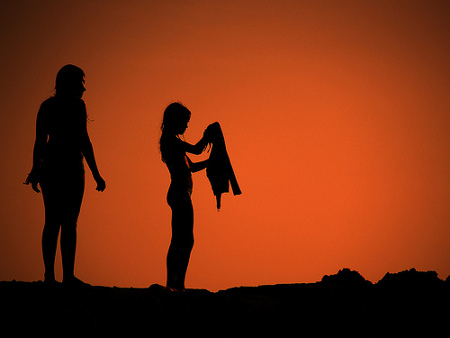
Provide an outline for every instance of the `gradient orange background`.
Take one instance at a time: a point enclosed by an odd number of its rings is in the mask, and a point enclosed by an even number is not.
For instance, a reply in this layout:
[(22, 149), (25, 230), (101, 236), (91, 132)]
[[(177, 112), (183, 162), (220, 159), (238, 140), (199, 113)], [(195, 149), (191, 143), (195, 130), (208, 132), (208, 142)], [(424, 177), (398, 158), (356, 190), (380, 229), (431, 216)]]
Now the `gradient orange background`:
[[(165, 284), (165, 258), (170, 239), (170, 210), (165, 201), (170, 176), (158, 153), (159, 126), (164, 108), (173, 101), (182, 101), (193, 113), (185, 138), (196, 143), (207, 125), (218, 120), (223, 127), (230, 156), (243, 196), (224, 195), (222, 211), (215, 210), (215, 201), (204, 172), (194, 174), (195, 244), (187, 277), (187, 287), (216, 290), (234, 286), (316, 281), (345, 267), (358, 270), (366, 279), (376, 282), (386, 273), (412, 268), (437, 271), (441, 279), (450, 275), (450, 94), (450, 5), (443, 1), (93, 1), (16, 1), (3, 4), (0, 16), (1, 174), (0, 280), (38, 280), (43, 278), (40, 238), (44, 219), (42, 197), (22, 184), (31, 168), (36, 113), (42, 101), (51, 96), (57, 71), (69, 62), (85, 70), (87, 91), (84, 98), (92, 121), (88, 126), (99, 168), (107, 183), (106, 192), (97, 194), (92, 176), (88, 171), (85, 197), (79, 221), (76, 275), (93, 285), (146, 287), (154, 283)], [(57, 275), (61, 279), (60, 257), (58, 252)]]

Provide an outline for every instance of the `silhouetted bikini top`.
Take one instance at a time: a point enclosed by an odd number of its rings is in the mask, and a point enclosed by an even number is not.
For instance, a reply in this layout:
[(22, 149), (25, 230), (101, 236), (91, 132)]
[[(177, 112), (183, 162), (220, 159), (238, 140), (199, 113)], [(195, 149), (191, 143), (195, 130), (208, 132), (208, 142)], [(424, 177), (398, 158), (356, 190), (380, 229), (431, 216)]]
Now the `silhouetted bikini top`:
[(37, 132), (43, 132), (48, 135), (47, 143), (43, 154), (42, 163), (43, 168), (67, 168), (74, 169), (83, 167), (83, 158), (82, 149), (84, 138), (87, 137), (86, 121), (87, 117), (85, 104), (83, 100), (79, 99), (64, 100), (56, 97), (51, 97), (43, 102), (38, 113), (36, 129), (37, 127)]
[(221, 194), (229, 191), (229, 186), (231, 183), (232, 190), (234, 195), (240, 195), (241, 191), (238, 184), (226, 149), (224, 137), (219, 123), (216, 122), (208, 127), (208, 141), (213, 144), (206, 171), (207, 176), (211, 184), (213, 192), (216, 197), (217, 209), (220, 209), (221, 205)]

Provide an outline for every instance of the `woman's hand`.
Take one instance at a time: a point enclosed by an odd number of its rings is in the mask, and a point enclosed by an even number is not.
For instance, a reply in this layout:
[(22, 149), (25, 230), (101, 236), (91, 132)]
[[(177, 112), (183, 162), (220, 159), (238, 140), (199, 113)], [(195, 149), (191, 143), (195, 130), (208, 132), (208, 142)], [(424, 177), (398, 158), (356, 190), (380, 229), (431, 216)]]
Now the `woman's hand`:
[(32, 188), (36, 193), (40, 193), (40, 191), (38, 187), (38, 183), (36, 182), (32, 182)]
[(96, 176), (98, 177), (94, 177), (95, 180), (97, 184), (96, 190), (102, 192), (104, 191), (106, 187), (106, 183), (105, 182), (101, 176)]

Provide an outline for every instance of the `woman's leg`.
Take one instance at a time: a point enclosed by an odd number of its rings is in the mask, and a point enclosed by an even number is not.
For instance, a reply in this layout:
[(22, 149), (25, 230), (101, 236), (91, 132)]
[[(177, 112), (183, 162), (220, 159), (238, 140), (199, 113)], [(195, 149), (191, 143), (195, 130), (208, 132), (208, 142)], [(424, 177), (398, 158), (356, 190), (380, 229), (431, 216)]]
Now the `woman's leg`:
[(41, 187), (44, 201), (45, 217), (45, 221), (42, 236), (42, 251), (45, 271), (44, 276), (44, 280), (47, 282), (55, 282), (55, 277), (54, 268), (58, 236), (59, 236), (60, 226), (59, 212), (60, 210), (59, 199), (57, 195), (57, 191), (47, 184), (41, 184)]
[(74, 269), (76, 249), (76, 242), (77, 238), (76, 227), (76, 223), (69, 224), (68, 223), (61, 225), (61, 241), (60, 239), (61, 247), (61, 252), (63, 271), (63, 281), (68, 282), (74, 278)]
[(61, 253), (63, 269), (63, 281), (68, 284), (72, 281), (77, 281), (74, 275), (74, 268), (76, 252), (77, 234), (77, 220), (80, 212), (84, 191), (84, 174), (83, 177), (79, 177), (70, 183), (66, 188), (67, 189), (65, 194), (63, 212), (61, 224)]

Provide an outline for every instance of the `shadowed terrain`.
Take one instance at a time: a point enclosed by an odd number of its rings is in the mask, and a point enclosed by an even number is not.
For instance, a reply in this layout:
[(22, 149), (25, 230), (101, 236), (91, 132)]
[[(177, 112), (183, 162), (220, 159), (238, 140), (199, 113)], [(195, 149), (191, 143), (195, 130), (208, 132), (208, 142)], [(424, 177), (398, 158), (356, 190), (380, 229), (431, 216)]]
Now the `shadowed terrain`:
[(49, 287), (42, 282), (0, 282), (1, 324), (4, 332), (11, 332), (12, 336), (43, 334), (68, 337), (111, 336), (125, 335), (130, 336), (162, 336), (162, 332), (172, 335), (178, 332), (185, 334), (192, 333), (211, 336), (273, 333), (283, 336), (327, 336), (339, 334), (362, 337), (370, 336), (405, 336), (409, 334), (442, 334), (450, 313), (448, 306), (450, 299), (450, 279), (440, 280), (434, 271), (420, 272), (414, 269), (397, 273), (388, 273), (375, 284), (366, 280), (356, 271), (344, 269), (334, 275), (324, 276), (320, 282), (305, 284), (286, 284), (231, 288), (216, 292), (198, 289), (189, 289), (184, 292), (172, 292), (157, 284), (144, 289), (91, 286), (76, 288), (67, 288), (60, 285)]

